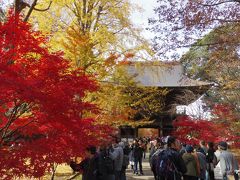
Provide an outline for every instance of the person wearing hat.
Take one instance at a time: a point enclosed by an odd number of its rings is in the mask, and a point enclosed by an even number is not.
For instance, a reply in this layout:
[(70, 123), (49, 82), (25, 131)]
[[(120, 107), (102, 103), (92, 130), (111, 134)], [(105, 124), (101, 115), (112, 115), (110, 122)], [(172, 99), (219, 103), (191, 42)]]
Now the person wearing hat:
[(198, 180), (198, 172), (197, 161), (194, 155), (193, 154), (194, 148), (190, 145), (186, 145), (186, 153), (184, 153), (182, 157), (187, 168), (187, 172), (185, 173), (183, 177), (184, 177), (184, 180)]
[(218, 148), (220, 151), (221, 152), (219, 157), (220, 167), (221, 173), (223, 177), (223, 180), (238, 180), (239, 178), (237, 173), (239, 169), (238, 163), (236, 158), (231, 152), (227, 151), (228, 147), (227, 143), (224, 141), (220, 141), (218, 145)]

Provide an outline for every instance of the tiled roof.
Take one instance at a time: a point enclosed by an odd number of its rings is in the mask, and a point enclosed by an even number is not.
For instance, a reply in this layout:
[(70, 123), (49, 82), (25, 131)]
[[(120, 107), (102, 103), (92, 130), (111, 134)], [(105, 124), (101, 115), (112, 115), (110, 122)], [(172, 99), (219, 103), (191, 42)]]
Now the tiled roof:
[(177, 62), (169, 63), (170, 62), (165, 63), (163, 62), (159, 63), (139, 62), (132, 62), (127, 65), (127, 71), (130, 76), (133, 76), (134, 79), (139, 85), (149, 87), (183, 87), (204, 86), (209, 86), (213, 84), (211, 83), (202, 81), (194, 80), (189, 78), (183, 74), (183, 68), (181, 64)]

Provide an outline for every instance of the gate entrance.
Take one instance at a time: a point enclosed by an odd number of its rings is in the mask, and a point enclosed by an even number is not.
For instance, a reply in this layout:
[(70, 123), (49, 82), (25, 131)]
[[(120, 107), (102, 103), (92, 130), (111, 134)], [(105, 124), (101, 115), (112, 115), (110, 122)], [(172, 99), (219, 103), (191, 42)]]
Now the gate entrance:
[(158, 137), (159, 135), (159, 129), (157, 128), (138, 128), (138, 137)]

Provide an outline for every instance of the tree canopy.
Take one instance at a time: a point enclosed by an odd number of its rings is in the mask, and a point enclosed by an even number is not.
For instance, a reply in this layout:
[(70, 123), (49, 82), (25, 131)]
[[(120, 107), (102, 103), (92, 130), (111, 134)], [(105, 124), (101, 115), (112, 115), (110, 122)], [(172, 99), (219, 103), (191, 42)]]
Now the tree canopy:
[(211, 142), (228, 141), (233, 145), (238, 148), (240, 147), (240, 143), (239, 138), (240, 137), (239, 130), (240, 125), (239, 122), (239, 118), (240, 118), (239, 114), (234, 113), (234, 109), (230, 105), (226, 104), (216, 104), (213, 108), (212, 117), (211, 121), (204, 119), (195, 119), (189, 116), (179, 116), (173, 124), (176, 129), (174, 133), (182, 142), (193, 144), (198, 144), (199, 140), (203, 140), (207, 142)]
[(231, 23), (233, 28), (238, 29), (233, 36), (226, 38), (222, 38), (226, 35), (222, 28), (218, 33), (218, 36), (221, 37), (221, 41), (215, 42), (208, 44), (204, 45), (209, 46), (220, 45), (225, 46), (226, 44), (232, 46), (233, 44), (238, 45), (238, 40), (234, 37), (239, 37), (240, 4), (239, 0), (216, 0), (218, 1), (200, 0), (195, 1), (187, 0), (178, 1), (176, 0), (165, 0), (161, 1), (158, 1), (158, 6), (154, 8), (157, 18), (149, 20), (151, 27), (149, 28), (157, 34), (154, 39), (155, 47), (159, 54), (164, 54), (170, 50), (176, 51), (177, 49), (177, 54), (179, 54), (181, 48), (185, 47), (189, 48), (198, 40), (202, 38), (205, 34), (218, 27), (225, 26)]
[(101, 139), (108, 139), (111, 130), (108, 126), (102, 125), (94, 125), (94, 120), (91, 116), (87, 116), (87, 112), (98, 113), (98, 108), (89, 102), (84, 98), (88, 93), (97, 90), (97, 85), (93, 78), (87, 75), (79, 69), (71, 70), (70, 62), (63, 58), (63, 53), (59, 52), (49, 52), (48, 47), (47, 40), (40, 32), (32, 30), (30, 25), (24, 22), (16, 15), (11, 15), (6, 22), (0, 24), (0, 51), (1, 56), (0, 69), (0, 100), (0, 150), (2, 155), (0, 158), (0, 174), (2, 178), (10, 179), (14, 176), (25, 176), (41, 177), (46, 171), (50, 170), (52, 163), (59, 163), (68, 162), (72, 156), (84, 156), (85, 149), (90, 145), (97, 145)]
[[(112, 0), (108, 1), (104, 0), (96, 1), (98, 0), (86, 0), (82, 1), (70, 0), (65, 1), (54, 1), (49, 10), (44, 12), (34, 11), (32, 14), (32, 22), (37, 23), (39, 29), (50, 35), (50, 41), (53, 46), (51, 47), (58, 50), (64, 49), (66, 57), (71, 60), (71, 61), (75, 67), (81, 67), (89, 73), (102, 72), (107, 70), (104, 67), (104, 62), (106, 58), (111, 56), (111, 54), (123, 55), (129, 52), (135, 54), (139, 53), (139, 50), (150, 50), (147, 41), (142, 38), (139, 34), (140, 30), (134, 27), (130, 19), (130, 14), (133, 9), (132, 4), (127, 0)], [(50, 2), (46, 0), (38, 5), (47, 6)], [(46, 21), (45, 16), (49, 16), (47, 24)]]
[[(157, 34), (154, 39), (155, 48), (160, 56), (169, 55), (168, 53), (173, 51), (173, 58), (179, 58), (183, 53), (184, 48), (191, 49), (181, 57), (181, 61), (186, 69), (186, 73), (191, 77), (212, 82), (216, 85), (209, 91), (205, 97), (205, 101), (211, 108), (214, 118), (210, 121), (202, 121), (198, 119), (196, 122), (190, 121), (185, 122), (186, 119), (175, 124), (180, 127), (178, 132), (185, 137), (187, 131), (192, 132), (191, 136), (197, 138), (208, 136), (209, 139), (216, 137), (230, 139), (230, 133), (238, 138), (238, 134), (233, 127), (237, 127), (239, 123), (239, 99), (240, 95), (239, 72), (239, 65), (240, 23), (240, 1), (236, 0), (215, 0), (217, 1), (201, 0), (194, 1), (188, 0), (179, 1), (175, 0), (164, 0), (158, 1), (158, 5), (155, 10), (157, 17), (149, 20), (150, 29)], [(216, 119), (215, 113), (216, 107), (217, 107), (225, 112), (218, 115)], [(224, 115), (227, 108), (230, 113), (232, 118), (231, 120)], [(215, 134), (214, 129), (218, 128), (224, 131), (222, 134)], [(228, 132), (224, 132), (225, 125), (230, 128)], [(212, 131), (214, 136), (210, 137)]]
[[(235, 110), (239, 111), (240, 93), (240, 87), (239, 80), (240, 76), (239, 71), (240, 73), (239, 65), (240, 65), (238, 48), (237, 45), (238, 37), (233, 44), (214, 44), (216, 42), (222, 42), (226, 39), (231, 39), (233, 35), (239, 29), (236, 29), (235, 25), (229, 25), (224, 27), (220, 27), (214, 30), (207, 35), (202, 39), (197, 42), (181, 59), (186, 71), (189, 76), (195, 78), (199, 78), (202, 80), (206, 80), (215, 83), (215, 88), (211, 89), (208, 93), (208, 99), (214, 102), (227, 103), (232, 104), (235, 108)], [(219, 31), (223, 31), (226, 33), (222, 36), (219, 36)], [(204, 46), (205, 44), (213, 44), (215, 45)]]
[[(83, 1), (70, 0), (66, 1), (54, 1), (48, 11), (43, 12), (33, 11), (31, 21), (38, 23), (38, 28), (44, 31), (50, 38), (51, 48), (57, 50), (64, 49), (65, 57), (70, 60), (73, 68), (81, 68), (88, 74), (94, 74), (99, 82), (101, 87), (99, 93), (98, 91), (96, 97), (90, 97), (100, 108), (102, 110), (103, 116), (98, 116), (99, 123), (106, 122), (112, 124), (126, 123), (127, 115), (130, 110), (127, 106), (130, 96), (122, 94), (124, 87), (122, 86), (131, 86), (131, 83), (127, 84), (129, 77), (125, 76), (125, 73), (120, 66), (125, 62), (139, 56), (139, 51), (146, 51), (151, 52), (147, 42), (140, 36), (139, 29), (135, 28), (130, 20), (130, 14), (133, 9), (133, 7), (128, 0), (112, 0), (108, 1), (104, 0), (89, 0)], [(117, 95), (110, 97), (115, 97), (119, 101), (113, 101), (109, 97), (109, 93)], [(45, 6), (50, 2), (44, 1), (45, 3), (39, 5)], [(47, 15), (49, 23), (46, 23), (45, 18)], [(112, 121), (108, 121), (111, 116)], [(120, 86), (118, 84), (120, 83), (124, 83)], [(108, 80), (110, 83), (106, 84)]]

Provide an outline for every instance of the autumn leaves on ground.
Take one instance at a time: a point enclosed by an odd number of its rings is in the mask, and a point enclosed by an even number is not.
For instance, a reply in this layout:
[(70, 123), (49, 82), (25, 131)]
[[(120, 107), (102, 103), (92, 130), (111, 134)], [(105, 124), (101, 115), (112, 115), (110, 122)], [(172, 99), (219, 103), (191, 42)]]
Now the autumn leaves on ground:
[[(211, 120), (192, 116), (184, 116), (177, 119), (174, 124), (176, 129), (175, 134), (184, 141), (192, 142), (200, 138), (207, 141), (227, 140), (239, 148), (239, 96), (239, 32), (239, 1), (233, 1), (229, 3), (210, 4), (206, 6), (205, 2), (185, 1), (189, 3), (178, 6), (179, 1), (175, 4), (167, 0), (160, 2), (155, 12), (163, 19), (150, 20), (151, 29), (156, 35), (155, 41), (159, 40), (165, 43), (155, 43), (154, 47), (140, 35), (140, 29), (135, 27), (129, 18), (134, 6), (127, 0), (84, 0), (80, 1), (70, 0), (34, 0), (29, 3), (21, 0), (15, 0), (13, 4), (5, 1), (1, 2), (0, 21), (0, 152), (0, 178), (5, 179), (11, 179), (15, 177), (42, 177), (49, 173), (53, 180), (56, 165), (67, 163), (74, 157), (84, 157), (85, 148), (91, 145), (98, 145), (109, 142), (116, 133), (121, 125), (137, 126), (151, 122), (151, 117), (156, 114), (161, 114), (164, 107), (165, 97), (168, 92), (168, 88), (152, 88), (137, 87), (132, 77), (127, 76), (124, 66), (133, 60), (152, 61), (158, 55), (166, 54), (167, 50), (187, 46), (192, 48), (180, 59), (190, 77), (215, 83), (203, 98), (204, 103), (208, 107), (207, 111), (211, 112)], [(201, 36), (193, 43), (189, 45), (191, 35), (198, 30), (203, 32), (205, 28), (213, 28), (211, 32), (205, 36)], [(177, 17), (182, 19), (178, 27), (171, 29), (159, 29), (162, 20), (166, 23), (175, 23)], [(181, 27), (186, 31), (185, 41), (179, 41), (178, 36), (174, 36)], [(230, 9), (231, 13), (226, 15), (220, 12), (225, 8)], [(160, 38), (162, 31), (172, 34), (164, 37), (169, 39)], [(224, 19), (216, 19), (219, 14)], [(136, 118), (136, 114), (141, 114), (140, 118)], [(164, 7), (163, 2), (170, 5)], [(191, 18), (187, 14), (194, 14)], [(182, 12), (176, 9), (181, 8)]]

